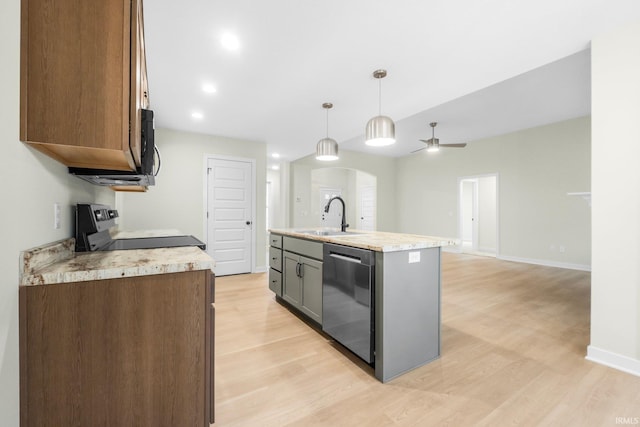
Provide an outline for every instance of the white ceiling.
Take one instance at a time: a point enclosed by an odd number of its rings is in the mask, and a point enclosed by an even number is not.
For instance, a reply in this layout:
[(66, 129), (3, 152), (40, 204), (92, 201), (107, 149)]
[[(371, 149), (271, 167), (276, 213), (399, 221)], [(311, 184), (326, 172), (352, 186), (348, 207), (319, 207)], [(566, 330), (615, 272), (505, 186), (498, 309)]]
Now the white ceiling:
[[(268, 153), (278, 152), (288, 161), (314, 153), (317, 141), (326, 135), (324, 102), (331, 102), (329, 136), (337, 140), (341, 149), (373, 152), (399, 157), (423, 146), (418, 140), (430, 137), (429, 121), (440, 122), (435, 132), (441, 143), (464, 142), (588, 114), (590, 110), (589, 42), (595, 36), (629, 22), (640, 20), (640, 1), (636, 0), (347, 0), (252, 0), (145, 0), (145, 28), (151, 101), (156, 117), (156, 126), (268, 143)], [(371, 76), (374, 69), (385, 68), (389, 74), (382, 82), (382, 113), (395, 119), (397, 142), (393, 147), (371, 148), (363, 145), (364, 124), (378, 112), (378, 81)], [(241, 47), (233, 53), (222, 48), (219, 39), (226, 30), (237, 34)], [(204, 94), (201, 86), (207, 81), (218, 87), (215, 94)], [(196, 110), (205, 116), (198, 121), (190, 116)]]

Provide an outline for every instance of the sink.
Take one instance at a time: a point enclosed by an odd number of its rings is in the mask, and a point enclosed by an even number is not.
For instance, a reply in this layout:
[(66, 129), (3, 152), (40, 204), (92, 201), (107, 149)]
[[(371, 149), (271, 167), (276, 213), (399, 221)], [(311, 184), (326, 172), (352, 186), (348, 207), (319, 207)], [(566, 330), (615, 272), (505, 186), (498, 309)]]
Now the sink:
[(318, 236), (341, 236), (350, 235), (363, 234), (361, 233), (348, 231), (330, 230), (295, 230), (296, 233), (311, 235)]

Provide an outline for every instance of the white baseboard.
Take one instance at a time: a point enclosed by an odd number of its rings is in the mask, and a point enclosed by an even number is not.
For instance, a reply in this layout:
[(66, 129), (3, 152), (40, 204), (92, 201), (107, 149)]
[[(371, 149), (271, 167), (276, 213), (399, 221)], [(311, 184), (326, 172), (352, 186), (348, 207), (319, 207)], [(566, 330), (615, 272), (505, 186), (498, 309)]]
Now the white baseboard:
[(589, 345), (587, 349), (587, 355), (585, 358), (590, 361), (610, 367), (636, 376), (640, 376), (640, 361), (626, 356), (621, 355)]
[(533, 259), (517, 257), (501, 255), (498, 255), (497, 258), (502, 260), (532, 264), (553, 267), (554, 267), (591, 272), (591, 266), (589, 265), (569, 263), (560, 262), (548, 260)]
[(268, 271), (268, 267), (264, 266), (258, 266), (256, 267), (255, 268), (254, 273), (264, 273)]
[(494, 247), (478, 247), (478, 252), (493, 254), (496, 254), (496, 248)]

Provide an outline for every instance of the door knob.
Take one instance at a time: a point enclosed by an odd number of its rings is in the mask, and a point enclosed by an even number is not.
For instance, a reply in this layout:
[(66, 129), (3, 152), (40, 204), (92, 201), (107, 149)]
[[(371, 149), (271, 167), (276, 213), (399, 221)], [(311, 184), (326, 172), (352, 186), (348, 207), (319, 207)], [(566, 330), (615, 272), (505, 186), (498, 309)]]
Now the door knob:
[(246, 221), (246, 225), (251, 225), (251, 221)]

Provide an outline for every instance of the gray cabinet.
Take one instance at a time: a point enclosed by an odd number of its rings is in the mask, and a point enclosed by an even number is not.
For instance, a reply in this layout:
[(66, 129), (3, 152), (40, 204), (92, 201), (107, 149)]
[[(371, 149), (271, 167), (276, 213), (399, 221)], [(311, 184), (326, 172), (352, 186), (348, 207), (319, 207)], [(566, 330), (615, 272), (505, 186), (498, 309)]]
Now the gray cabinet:
[(322, 256), (323, 243), (284, 236), (282, 243), (283, 248), (282, 263), (282, 298), (318, 324), (322, 324)]
[(282, 235), (270, 234), (269, 261), (270, 270), (269, 271), (269, 287), (278, 297), (282, 296), (282, 273), (283, 269), (282, 258)]

